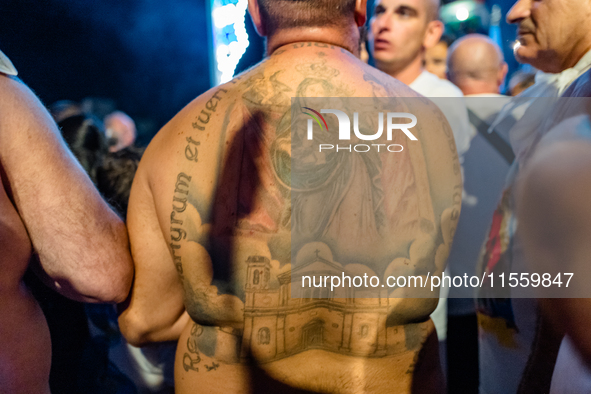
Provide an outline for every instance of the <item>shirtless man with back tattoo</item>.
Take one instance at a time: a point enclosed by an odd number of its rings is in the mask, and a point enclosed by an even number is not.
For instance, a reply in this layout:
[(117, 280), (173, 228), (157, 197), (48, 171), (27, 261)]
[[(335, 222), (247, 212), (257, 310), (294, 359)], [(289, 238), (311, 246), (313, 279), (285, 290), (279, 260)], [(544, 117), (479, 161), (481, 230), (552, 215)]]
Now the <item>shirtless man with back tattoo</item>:
[[(325, 287), (295, 298), (290, 290), (302, 271), (315, 265), (363, 276), (375, 262), (390, 262), (391, 273), (404, 266), (410, 276), (442, 273), (459, 214), (462, 184), (454, 140), (449, 126), (437, 108), (401, 83), (358, 60), (359, 27), (365, 22), (365, 0), (251, 0), (248, 8), (258, 32), (267, 37), (267, 58), (254, 68), (196, 98), (157, 134), (142, 159), (133, 185), (128, 214), (128, 224), (136, 275), (129, 303), (118, 319), (123, 333), (133, 345), (178, 339), (175, 379), (177, 393), (283, 392), (288, 388), (318, 392), (383, 393), (442, 392), (436, 336), (429, 315), (438, 303), (436, 298), (402, 298), (396, 289), (379, 298), (328, 296)], [(411, 142), (399, 129), (394, 138), (405, 149), (397, 154), (386, 151), (365, 156), (314, 155), (296, 161), (290, 123), (292, 97), (332, 97), (345, 103), (345, 97), (413, 97), (414, 105), (398, 99), (391, 111), (415, 113), (419, 121), (412, 131), (417, 140)], [(313, 179), (304, 182), (293, 174), (302, 163)], [(336, 117), (325, 113), (331, 131)]]
[(41, 309), (22, 281), (29, 265), (46, 284), (63, 295), (82, 302), (122, 302), (127, 296), (133, 275), (133, 268), (124, 224), (103, 200), (64, 142), (52, 118), (32, 92), (14, 76), (17, 72), (4, 54), (0, 51), (0, 393), (49, 393), (49, 375), (51, 359), (51, 346), (49, 330)]

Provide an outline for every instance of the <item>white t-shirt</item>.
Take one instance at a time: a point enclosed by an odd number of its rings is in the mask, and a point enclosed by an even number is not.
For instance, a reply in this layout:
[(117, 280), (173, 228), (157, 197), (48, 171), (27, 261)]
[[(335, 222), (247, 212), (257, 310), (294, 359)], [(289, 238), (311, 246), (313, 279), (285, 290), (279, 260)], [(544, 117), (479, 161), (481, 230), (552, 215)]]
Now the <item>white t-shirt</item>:
[[(450, 81), (441, 79), (425, 70), (409, 85), (414, 90), (424, 96), (430, 98), (435, 98), (433, 101), (440, 109), (446, 117), (452, 129), (454, 136), (458, 153), (461, 158), (470, 146), (470, 141), (475, 134), (470, 125), (462, 91), (452, 83)], [(437, 100), (436, 98), (456, 98), (453, 100)]]
[(17, 71), (16, 69), (8, 57), (1, 51), (0, 52), (0, 72), (4, 73), (8, 75), (17, 75)]

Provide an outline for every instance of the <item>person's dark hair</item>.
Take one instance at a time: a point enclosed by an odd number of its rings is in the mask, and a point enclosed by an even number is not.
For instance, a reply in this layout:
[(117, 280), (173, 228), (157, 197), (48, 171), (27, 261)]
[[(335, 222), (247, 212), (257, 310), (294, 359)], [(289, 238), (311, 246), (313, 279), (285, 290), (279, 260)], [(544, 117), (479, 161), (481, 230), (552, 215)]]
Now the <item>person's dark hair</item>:
[(451, 36), (444, 33), (441, 37), (439, 41), (445, 43), (448, 48), (453, 44), (454, 40)]
[(509, 95), (514, 96), (531, 86), (535, 83), (536, 69), (529, 70), (525, 70), (518, 70), (514, 73), (509, 81)]
[(133, 179), (144, 149), (130, 147), (113, 153), (109, 152), (107, 139), (104, 132), (102, 123), (92, 115), (81, 113), (65, 118), (58, 123), (65, 141), (92, 181), (108, 203), (124, 218), (126, 217), (129, 196)]
[(102, 165), (97, 172), (97, 188), (108, 202), (112, 205), (123, 218), (126, 218), (128, 203), (132, 182), (144, 149), (133, 147), (128, 147), (116, 152), (108, 153), (105, 157)]
[(96, 183), (96, 173), (97, 169), (102, 163), (103, 157), (108, 151), (107, 143), (100, 121), (89, 115), (79, 114), (62, 119), (58, 124), (64, 139), (74, 155), (88, 174), (92, 181)]
[(66, 100), (61, 100), (54, 103), (47, 108), (57, 124), (66, 118), (77, 115), (81, 115), (85, 113), (81, 108), (80, 105), (72, 101)]
[(338, 26), (348, 19), (353, 17), (355, 9), (355, 0), (259, 0), (259, 6), (264, 26), (267, 34), (271, 35), (279, 29), (305, 27)]

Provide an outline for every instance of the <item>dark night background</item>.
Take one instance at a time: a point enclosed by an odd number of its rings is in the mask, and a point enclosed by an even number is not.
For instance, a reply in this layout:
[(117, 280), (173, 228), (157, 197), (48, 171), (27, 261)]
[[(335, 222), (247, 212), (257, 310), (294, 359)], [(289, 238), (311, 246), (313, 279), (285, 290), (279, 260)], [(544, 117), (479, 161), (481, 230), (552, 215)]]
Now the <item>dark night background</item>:
[[(146, 145), (154, 133), (191, 100), (210, 88), (210, 56), (208, 28), (208, 8), (204, 0), (2, 0), (0, 7), (0, 48), (12, 61), (19, 72), (19, 77), (33, 89), (46, 105), (65, 99), (77, 101), (89, 96), (114, 99), (118, 108), (132, 116), (138, 124), (138, 144)], [(246, 23), (251, 43), (236, 72), (249, 68), (263, 57), (263, 41), (255, 33), (248, 16)], [(503, 20), (503, 35), (507, 44), (515, 36), (514, 28), (508, 28)], [(505, 46), (506, 57), (512, 69), (516, 67), (509, 46)], [(494, 1), (501, 5), (504, 15), (512, 4), (513, 0)]]

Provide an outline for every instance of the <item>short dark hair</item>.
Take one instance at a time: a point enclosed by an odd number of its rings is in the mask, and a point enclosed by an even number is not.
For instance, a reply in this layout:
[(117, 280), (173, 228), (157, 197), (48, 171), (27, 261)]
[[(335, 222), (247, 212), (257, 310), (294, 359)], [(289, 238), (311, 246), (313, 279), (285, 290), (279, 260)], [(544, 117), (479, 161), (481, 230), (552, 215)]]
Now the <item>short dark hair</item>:
[(68, 146), (89, 176), (93, 182), (96, 182), (96, 174), (97, 168), (101, 166), (104, 155), (108, 152), (108, 147), (106, 139), (102, 130), (102, 123), (96, 118), (90, 115), (82, 114), (77, 114), (61, 120), (58, 124), (63, 137)]
[(439, 41), (440, 43), (443, 42), (448, 48), (454, 43), (454, 39), (449, 35), (445, 33), (443, 33)]
[(97, 169), (97, 187), (104, 197), (125, 220), (126, 217), (129, 197), (132, 184), (139, 162), (144, 151), (144, 148), (128, 147), (121, 150), (106, 154), (101, 167)]
[(354, 16), (355, 6), (356, 0), (258, 0), (263, 24), (265, 28), (267, 35), (271, 35), (279, 29), (306, 27), (337, 26)]

